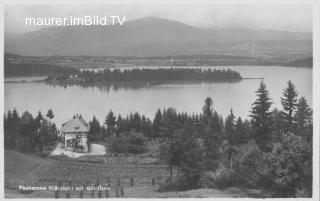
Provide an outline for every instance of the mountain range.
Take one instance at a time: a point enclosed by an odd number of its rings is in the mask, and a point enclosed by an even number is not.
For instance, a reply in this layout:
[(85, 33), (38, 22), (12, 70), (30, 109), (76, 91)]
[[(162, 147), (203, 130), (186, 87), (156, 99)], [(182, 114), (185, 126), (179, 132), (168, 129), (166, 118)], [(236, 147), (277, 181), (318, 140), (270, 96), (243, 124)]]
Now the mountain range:
[(297, 32), (270, 30), (258, 30), (241, 28), (227, 29), (217, 29), (201, 28), (188, 25), (175, 21), (159, 18), (148, 17), (136, 20), (128, 21), (122, 26), (118, 25), (114, 26), (70, 26), (45, 28), (35, 31), (12, 36), (9, 34), (5, 34), (5, 52), (29, 56), (41, 56), (64, 55), (77, 56), (81, 55), (96, 56), (156, 56), (179, 55), (189, 55), (193, 54), (202, 55), (233, 55), (259, 57), (271, 57), (302, 58), (307, 57), (312, 55), (312, 33)]

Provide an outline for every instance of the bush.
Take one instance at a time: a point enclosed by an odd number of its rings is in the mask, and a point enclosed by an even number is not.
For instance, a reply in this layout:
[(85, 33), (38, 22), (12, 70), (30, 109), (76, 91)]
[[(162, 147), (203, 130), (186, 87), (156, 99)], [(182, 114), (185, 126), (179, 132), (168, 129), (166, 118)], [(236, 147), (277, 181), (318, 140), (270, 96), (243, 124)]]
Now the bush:
[(111, 152), (117, 154), (122, 153), (141, 154), (145, 152), (146, 150), (146, 138), (142, 135), (144, 134), (133, 132), (131, 132), (127, 135), (126, 133), (122, 133), (118, 136), (120, 137), (111, 137), (110, 141), (109, 146)]
[(211, 172), (205, 172), (201, 175), (199, 183), (200, 183), (201, 188), (216, 188), (216, 186), (214, 182), (215, 173), (210, 171)]
[(273, 146), (272, 152), (265, 153), (263, 158), (265, 166), (266, 171), (262, 172), (267, 181), (269, 181), (268, 186), (265, 185), (265, 182), (260, 184), (269, 190), (273, 197), (312, 197), (312, 191), (312, 145), (303, 138), (294, 134), (290, 133), (284, 133), (281, 137), (281, 143), (277, 143)]
[(236, 182), (236, 179), (234, 171), (231, 170), (224, 167), (218, 169), (214, 172), (206, 172), (201, 175), (200, 184), (201, 187), (204, 188), (218, 188), (220, 189), (232, 186), (234, 186)]
[(177, 177), (171, 179), (170, 177), (166, 179), (163, 183), (159, 183), (159, 187), (158, 191), (161, 192), (179, 191), (183, 190), (182, 186), (182, 181)]
[(261, 181), (261, 175), (259, 171), (258, 172), (258, 167), (260, 167), (262, 162), (262, 155), (263, 155), (256, 143), (253, 140), (239, 147), (237, 155), (235, 156), (234, 167), (235, 180), (242, 186), (251, 188), (256, 186), (259, 181)]

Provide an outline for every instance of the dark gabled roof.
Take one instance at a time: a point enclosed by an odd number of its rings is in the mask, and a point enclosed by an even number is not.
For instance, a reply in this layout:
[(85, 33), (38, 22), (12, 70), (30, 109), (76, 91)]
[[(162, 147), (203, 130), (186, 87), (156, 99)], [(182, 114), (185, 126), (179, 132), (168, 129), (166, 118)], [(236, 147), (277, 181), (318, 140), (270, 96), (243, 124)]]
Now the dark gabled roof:
[(62, 125), (61, 131), (65, 133), (74, 132), (89, 132), (89, 125), (81, 116), (77, 115), (75, 115), (73, 119), (71, 119), (63, 124)]

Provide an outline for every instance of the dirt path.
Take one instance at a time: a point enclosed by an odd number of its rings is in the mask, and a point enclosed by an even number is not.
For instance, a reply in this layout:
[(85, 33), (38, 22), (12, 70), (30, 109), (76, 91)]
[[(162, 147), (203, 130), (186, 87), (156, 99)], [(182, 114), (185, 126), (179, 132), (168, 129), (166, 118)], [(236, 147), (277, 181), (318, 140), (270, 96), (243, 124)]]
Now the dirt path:
[(57, 147), (53, 150), (51, 154), (52, 156), (59, 155), (65, 155), (72, 158), (77, 158), (82, 156), (95, 155), (102, 155), (106, 154), (105, 147), (101, 145), (97, 144), (90, 144), (90, 152), (88, 153), (79, 153), (68, 151), (63, 148), (61, 143), (58, 143)]

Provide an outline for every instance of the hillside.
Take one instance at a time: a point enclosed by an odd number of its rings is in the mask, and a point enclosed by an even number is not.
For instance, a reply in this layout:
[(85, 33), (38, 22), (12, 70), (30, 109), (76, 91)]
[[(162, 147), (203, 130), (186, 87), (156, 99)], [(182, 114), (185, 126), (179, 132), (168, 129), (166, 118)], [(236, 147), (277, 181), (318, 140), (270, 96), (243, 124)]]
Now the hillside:
[[(166, 192), (162, 193), (158, 192), (158, 186), (150, 186), (151, 176), (157, 175), (157, 178), (165, 176), (166, 168), (159, 166), (124, 165), (120, 166), (81, 163), (64, 161), (63, 163), (56, 160), (46, 159), (42, 159), (32, 155), (15, 152), (16, 151), (5, 150), (5, 198), (54, 198), (54, 192), (50, 191), (38, 191), (28, 194), (21, 194), (13, 187), (18, 184), (37, 183), (41, 177), (42, 185), (49, 184), (56, 184), (56, 182), (52, 183), (52, 181), (58, 178), (64, 178), (65, 181), (70, 176), (71, 176), (83, 179), (83, 177), (90, 178), (94, 175), (94, 177), (99, 178), (105, 177), (104, 173), (110, 174), (121, 175), (121, 180), (124, 185), (125, 197), (134, 198), (165, 198), (174, 197), (178, 198), (203, 197), (230, 197), (257, 197), (261, 196), (261, 192), (256, 190), (246, 190), (233, 187), (224, 190), (210, 189), (201, 189), (177, 192)], [(139, 180), (133, 187), (129, 186), (127, 176), (137, 174), (134, 178)], [(75, 191), (71, 193), (71, 198), (78, 198), (80, 193)], [(114, 187), (112, 182), (110, 197), (115, 197)], [(84, 198), (90, 198), (90, 192), (84, 191)], [(61, 197), (65, 197), (65, 192), (61, 192)]]
[(207, 29), (191, 26), (178, 22), (170, 20), (157, 18), (145, 18), (126, 22), (123, 27), (118, 25), (113, 27), (91, 26), (57, 27), (47, 28), (23, 34), (5, 39), (5, 52), (31, 56), (66, 55), (112, 56), (147, 56), (188, 55), (192, 54), (207, 55), (236, 55), (263, 56), (284, 54), (298, 54), (299, 58), (309, 56), (312, 51), (312, 37), (311, 33), (290, 32), (286, 31), (241, 29)]
[(15, 63), (5, 62), (4, 67), (4, 75), (5, 77), (18, 76), (46, 76), (53, 73), (56, 74), (62, 73), (67, 74), (77, 73), (78, 71), (75, 69), (71, 67), (65, 67), (54, 65), (47, 64), (27, 63)]
[(298, 59), (291, 61), (287, 64), (288, 66), (299, 67), (313, 67), (313, 57), (307, 57), (309, 58)]
[(11, 188), (15, 186), (20, 184), (24, 184), (34, 182), (37, 180), (40, 172), (47, 170), (53, 165), (55, 161), (46, 159), (39, 158), (38, 156), (29, 155), (9, 150), (5, 150), (4, 155), (5, 187), (7, 188)]

